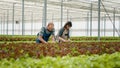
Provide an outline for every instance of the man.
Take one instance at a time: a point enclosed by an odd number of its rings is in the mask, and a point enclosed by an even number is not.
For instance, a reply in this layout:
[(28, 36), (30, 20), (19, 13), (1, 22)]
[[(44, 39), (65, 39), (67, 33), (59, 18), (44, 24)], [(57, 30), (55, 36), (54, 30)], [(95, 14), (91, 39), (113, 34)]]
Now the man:
[(70, 28), (72, 27), (72, 23), (73, 22), (69, 21), (65, 23), (67, 24), (63, 25), (65, 26), (61, 28), (58, 33), (58, 38), (59, 42), (69, 42), (70, 40)]
[(41, 30), (37, 35), (36, 43), (47, 43), (49, 39), (49, 38), (52, 34), (52, 40), (55, 41), (55, 32), (54, 25), (51, 21), (50, 23), (48, 23), (47, 27), (42, 27)]

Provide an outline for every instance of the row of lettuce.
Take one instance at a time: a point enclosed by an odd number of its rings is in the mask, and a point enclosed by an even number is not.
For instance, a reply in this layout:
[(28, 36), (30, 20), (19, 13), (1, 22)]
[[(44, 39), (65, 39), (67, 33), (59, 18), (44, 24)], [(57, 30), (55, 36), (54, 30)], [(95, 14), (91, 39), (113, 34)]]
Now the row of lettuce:
[[(0, 37), (0, 41), (35, 41), (37, 37), (38, 36), (31, 35), (33, 36), (27, 35), (29, 36), (25, 36), (15, 35), (16, 36), (8, 35), (9, 36), (5, 35), (1, 35)], [(71, 37), (71, 40), (74, 41), (85, 41), (83, 40), (87, 41), (91, 40), (89, 41), (95, 41), (99, 38), (95, 37)], [(110, 41), (120, 41), (120, 37), (101, 37), (101, 40), (105, 41), (109, 40), (108, 41), (112, 40)], [(50, 38), (50, 40), (51, 40), (51, 39)]]
[(87, 39), (89, 41), (93, 40), (94, 41), (98, 40), (97, 39), (97, 37), (72, 37), (71, 40), (74, 41), (83, 41), (85, 40), (86, 42), (78, 42), (62, 43), (54, 43), (42, 44), (38, 44), (31, 42), (33, 43), (22, 43), (24, 42), (16, 43), (15, 42), (9, 43), (5, 42), (7, 41), (35, 41), (36, 37), (37, 36), (10, 36), (2, 35), (4, 36), (0, 36), (0, 41), (4, 42), (0, 44), (0, 68), (120, 68), (120, 38), (118, 37), (101, 37), (101, 40), (105, 41), (107, 40), (111, 41), (110, 40), (113, 42), (87, 42)]
[(120, 52), (120, 42), (74, 42), (70, 43), (52, 43), (44, 44), (28, 43), (8, 43), (0, 44), (0, 59), (2, 59), (7, 58), (7, 59), (11, 58), (15, 58), (15, 59), (26, 56), (27, 54), (30, 57), (36, 58), (50, 56), (55, 57), (59, 56), (61, 57), (69, 55), (70, 56), (88, 55), (98, 54), (99, 55), (106, 54), (104, 53), (111, 54), (116, 52)]
[(66, 56), (62, 57), (42, 57), (38, 59), (36, 59), (28, 57), (21, 58), (15, 59), (8, 59), (10, 60), (4, 59), (0, 60), (0, 67), (3, 68), (120, 68), (120, 53), (118, 52), (111, 54), (95, 55), (87, 56), (89, 55), (82, 55), (75, 57)]

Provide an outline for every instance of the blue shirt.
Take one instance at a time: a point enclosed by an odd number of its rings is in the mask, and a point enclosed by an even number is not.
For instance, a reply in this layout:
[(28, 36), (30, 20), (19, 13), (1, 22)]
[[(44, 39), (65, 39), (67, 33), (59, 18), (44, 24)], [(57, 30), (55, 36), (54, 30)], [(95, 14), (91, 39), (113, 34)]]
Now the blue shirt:
[(42, 27), (40, 31), (37, 35), (38, 36), (43, 36), (44, 32), (45, 30), (47, 34), (55, 35), (55, 29), (51, 30), (53, 31), (48, 31), (47, 27)]

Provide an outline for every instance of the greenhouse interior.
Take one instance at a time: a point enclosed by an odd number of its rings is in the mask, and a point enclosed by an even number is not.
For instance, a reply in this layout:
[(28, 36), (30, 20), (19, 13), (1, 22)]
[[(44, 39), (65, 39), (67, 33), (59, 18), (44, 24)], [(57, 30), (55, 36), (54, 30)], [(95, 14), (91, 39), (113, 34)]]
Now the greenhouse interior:
[(0, 68), (120, 68), (120, 0), (0, 0)]

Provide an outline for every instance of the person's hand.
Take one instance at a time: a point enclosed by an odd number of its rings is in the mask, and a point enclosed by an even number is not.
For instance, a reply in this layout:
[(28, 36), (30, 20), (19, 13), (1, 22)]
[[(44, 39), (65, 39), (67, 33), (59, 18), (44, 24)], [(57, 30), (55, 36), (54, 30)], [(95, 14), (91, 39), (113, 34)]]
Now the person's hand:
[(48, 42), (44, 42), (44, 44), (48, 44)]
[(72, 40), (68, 40), (70, 42), (74, 42)]
[(72, 42), (70, 41), (72, 40), (68, 39), (69, 42)]
[(54, 41), (50, 42), (53, 43), (57, 43)]
[(69, 40), (65, 40), (64, 42), (69, 42)]

